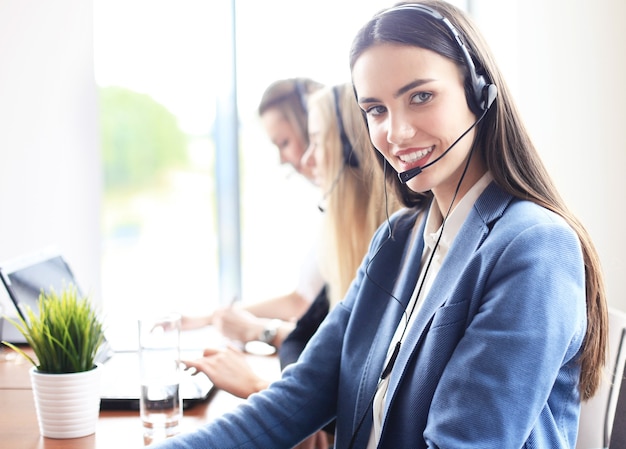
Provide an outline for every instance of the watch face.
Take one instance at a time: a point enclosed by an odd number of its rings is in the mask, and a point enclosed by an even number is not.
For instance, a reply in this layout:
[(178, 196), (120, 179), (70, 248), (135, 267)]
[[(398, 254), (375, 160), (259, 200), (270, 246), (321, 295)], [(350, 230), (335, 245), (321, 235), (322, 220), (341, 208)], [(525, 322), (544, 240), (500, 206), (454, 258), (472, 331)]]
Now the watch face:
[(276, 336), (280, 322), (280, 320), (270, 320), (263, 331), (259, 337), (259, 341), (264, 343), (271, 344)]

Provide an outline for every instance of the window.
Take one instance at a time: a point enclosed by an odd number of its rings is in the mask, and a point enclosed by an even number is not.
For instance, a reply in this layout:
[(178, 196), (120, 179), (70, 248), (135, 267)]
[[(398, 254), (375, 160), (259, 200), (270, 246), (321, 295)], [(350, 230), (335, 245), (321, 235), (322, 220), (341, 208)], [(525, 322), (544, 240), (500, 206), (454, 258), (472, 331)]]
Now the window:
[[(112, 317), (135, 316), (145, 308), (168, 310), (174, 308), (184, 313), (202, 313), (218, 305), (218, 250), (215, 187), (214, 113), (220, 79), (228, 69), (220, 65), (228, 23), (223, 19), (232, 3), (195, 0), (95, 0), (94, 11), (96, 80), (101, 90), (105, 178), (103, 224), (102, 296), (106, 313)], [(305, 180), (279, 164), (278, 153), (266, 137), (255, 112), (264, 89), (276, 79), (305, 75), (327, 84), (349, 81), (348, 53), (353, 35), (370, 16), (391, 3), (381, 0), (340, 2), (325, 0), (306, 7), (306, 21), (302, 3), (288, 0), (242, 0), (235, 2), (241, 210), (241, 272), (243, 301), (254, 301), (291, 291), (296, 285), (300, 264), (316, 230), (320, 193)]]
[(105, 312), (114, 320), (124, 317), (134, 317), (143, 311), (179, 309), (187, 313), (195, 313), (216, 297), (217, 283), (214, 177), (214, 146), (211, 135), (215, 103), (212, 56), (214, 52), (212, 30), (217, 22), (210, 1), (96, 0), (94, 5), (95, 55), (96, 80), (100, 90), (104, 179), (102, 222), (102, 295)]

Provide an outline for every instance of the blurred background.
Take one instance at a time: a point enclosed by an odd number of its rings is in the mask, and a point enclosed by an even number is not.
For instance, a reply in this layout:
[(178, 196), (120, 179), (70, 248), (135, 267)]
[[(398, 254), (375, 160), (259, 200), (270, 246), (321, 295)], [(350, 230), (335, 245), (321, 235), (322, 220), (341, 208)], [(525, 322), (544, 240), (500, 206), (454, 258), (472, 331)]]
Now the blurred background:
[[(290, 292), (298, 279), (300, 263), (311, 245), (320, 213), (316, 206), (320, 196), (315, 187), (289, 167), (280, 165), (277, 151), (261, 128), (256, 109), (265, 88), (276, 79), (306, 76), (328, 84), (350, 81), (347, 57), (352, 36), (365, 20), (388, 2), (377, 0), (355, 4), (336, 5), (324, 1), (303, 11), (302, 3), (284, 0), (261, 3), (250, 0), (233, 2), (182, 1), (118, 1), (94, 0), (94, 47), (95, 77), (99, 92), (104, 181), (103, 218), (102, 291), (110, 310), (114, 305), (107, 298), (136, 298), (148, 293), (159, 305), (177, 297), (176, 306), (199, 313), (214, 305), (217, 298), (228, 302), (230, 293), (220, 292), (219, 285), (233, 280), (223, 271), (237, 258), (236, 247), (227, 248), (225, 266), (218, 260), (219, 249), (229, 244), (219, 239), (216, 176), (221, 169), (216, 162), (217, 151), (232, 152), (232, 148), (218, 145), (225, 121), (220, 121), (220, 93), (229, 88), (229, 77), (235, 75), (239, 148), (240, 258), (239, 262), (241, 299), (251, 301)], [(224, 44), (234, 34), (236, 74), (231, 72), (232, 47)], [(155, 285), (151, 277), (156, 273), (165, 280)], [(137, 283), (137, 266), (142, 267), (142, 281)], [(231, 200), (226, 208), (239, 207)], [(223, 226), (237, 227), (236, 221)]]

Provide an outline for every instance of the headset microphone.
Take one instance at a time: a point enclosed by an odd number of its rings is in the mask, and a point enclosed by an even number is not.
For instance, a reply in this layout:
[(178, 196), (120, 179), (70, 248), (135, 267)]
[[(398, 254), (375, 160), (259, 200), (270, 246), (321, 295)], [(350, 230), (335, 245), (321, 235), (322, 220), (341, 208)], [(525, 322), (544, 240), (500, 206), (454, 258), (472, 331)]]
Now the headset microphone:
[(328, 189), (324, 194), (318, 205), (318, 210), (323, 213), (326, 211), (323, 204), (328, 197), (329, 197), (336, 187), (347, 165), (345, 159), (340, 169)]
[(485, 107), (482, 113), (477, 120), (452, 143), (442, 154), (432, 161), (422, 166), (415, 167), (404, 172), (398, 173), (399, 181), (404, 184), (418, 175), (426, 168), (431, 166), (440, 160), (468, 133), (483, 119), (495, 99), (497, 95), (497, 89), (495, 85), (491, 84), (485, 86), (485, 94), (486, 98), (485, 103)]
[(432, 161), (422, 166), (418, 166), (404, 172), (398, 173), (398, 177), (401, 183), (406, 184), (410, 180), (421, 173), (425, 169), (433, 165), (444, 157), (461, 139), (479, 123), (484, 116), (486, 111), (469, 127), (469, 128), (462, 133), (460, 137), (455, 140), (442, 154)]

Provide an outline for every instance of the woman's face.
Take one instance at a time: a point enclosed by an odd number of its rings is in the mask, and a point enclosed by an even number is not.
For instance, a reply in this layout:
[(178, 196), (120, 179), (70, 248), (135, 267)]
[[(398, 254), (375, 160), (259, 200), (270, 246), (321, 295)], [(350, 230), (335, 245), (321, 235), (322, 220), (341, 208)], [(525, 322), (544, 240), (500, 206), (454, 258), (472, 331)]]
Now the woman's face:
[[(422, 167), (442, 154), (473, 124), (476, 118), (467, 105), (461, 71), (454, 62), (432, 51), (413, 46), (396, 44), (380, 44), (369, 48), (357, 59), (351, 72), (360, 107), (366, 112), (371, 140), (377, 149), (397, 172), (403, 172), (418, 166)], [(475, 134), (473, 129), (444, 157), (407, 182), (409, 188), (417, 192), (433, 191), (441, 207), (449, 205), (460, 177)], [(477, 153), (472, 159), (459, 194), (458, 199), (485, 173), (485, 166)]]
[(312, 180), (312, 173), (310, 168), (302, 164), (302, 158), (306, 150), (306, 145), (298, 132), (284, 116), (280, 110), (276, 108), (271, 108), (264, 112), (261, 117), (262, 123), (272, 143), (278, 148), (280, 157), (281, 164), (290, 164), (296, 171), (310, 180)]
[(319, 107), (314, 104), (311, 104), (308, 117), (309, 139), (309, 146), (302, 160), (302, 164), (311, 170), (313, 183), (319, 187), (326, 186), (326, 167), (325, 154), (327, 150), (325, 146), (325, 140), (324, 119)]

